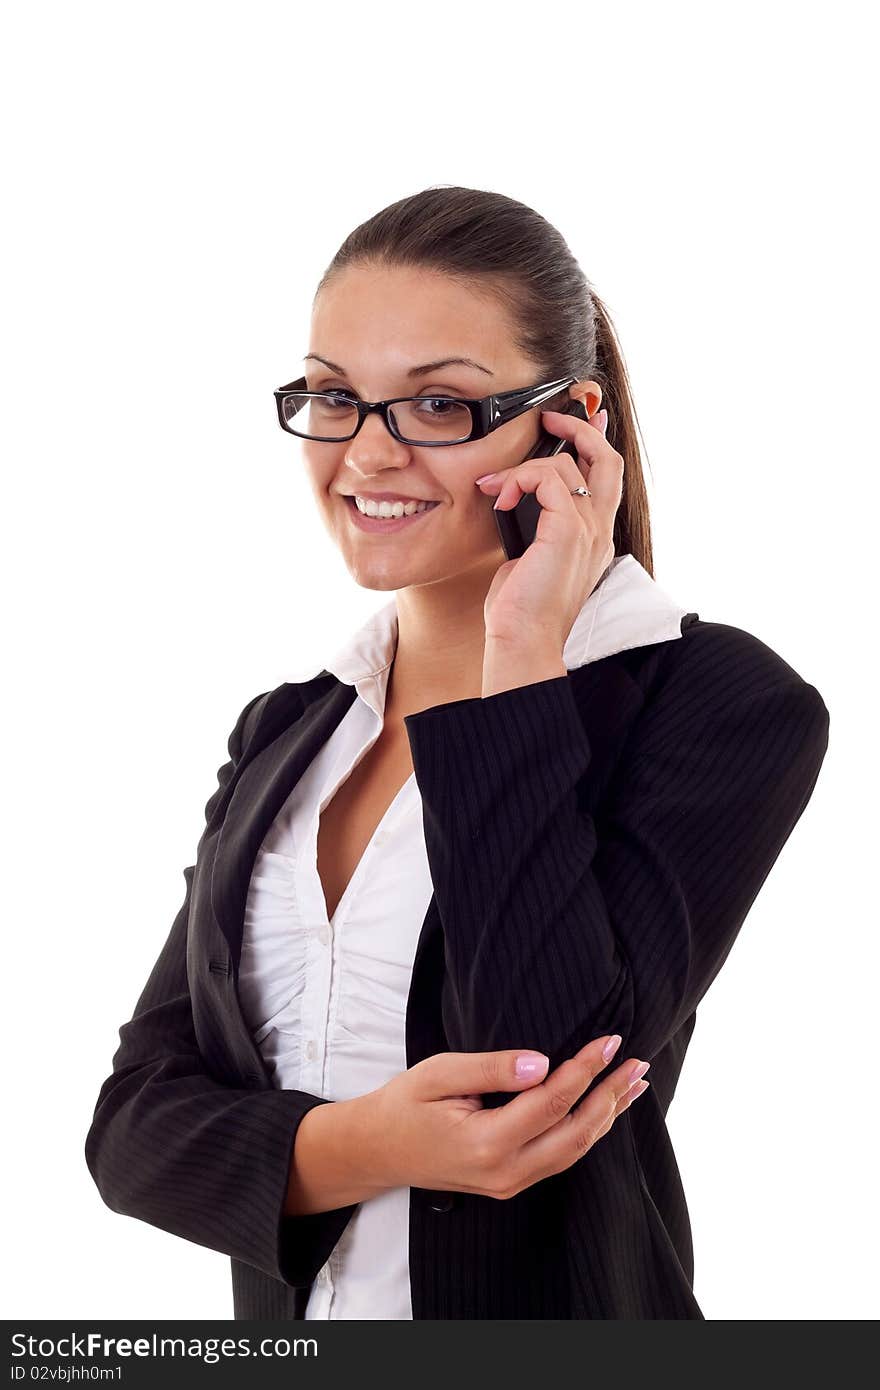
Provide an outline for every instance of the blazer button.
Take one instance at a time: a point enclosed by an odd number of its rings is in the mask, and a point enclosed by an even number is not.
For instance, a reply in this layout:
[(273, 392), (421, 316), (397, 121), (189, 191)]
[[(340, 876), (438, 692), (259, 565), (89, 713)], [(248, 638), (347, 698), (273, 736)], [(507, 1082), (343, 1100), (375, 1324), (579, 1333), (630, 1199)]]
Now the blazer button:
[(439, 1213), (444, 1213), (450, 1211), (453, 1207), (455, 1203), (455, 1194), (451, 1193), (434, 1193), (429, 1202), (429, 1206), (432, 1211)]

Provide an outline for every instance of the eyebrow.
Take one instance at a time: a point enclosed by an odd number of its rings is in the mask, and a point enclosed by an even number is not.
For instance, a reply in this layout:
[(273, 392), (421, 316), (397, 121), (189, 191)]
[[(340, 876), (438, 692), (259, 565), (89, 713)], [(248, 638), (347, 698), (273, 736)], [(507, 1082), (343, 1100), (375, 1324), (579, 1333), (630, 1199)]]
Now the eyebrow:
[[(490, 375), (495, 375), (492, 371), (481, 364), (467, 357), (445, 357), (422, 365), (410, 368), (407, 373), (407, 377), (411, 379), (450, 365), (461, 365), (474, 368)], [(346, 369), (315, 353), (308, 353), (303, 357), (303, 361), (314, 360), (322, 363), (331, 370), (341, 375), (348, 375)]]

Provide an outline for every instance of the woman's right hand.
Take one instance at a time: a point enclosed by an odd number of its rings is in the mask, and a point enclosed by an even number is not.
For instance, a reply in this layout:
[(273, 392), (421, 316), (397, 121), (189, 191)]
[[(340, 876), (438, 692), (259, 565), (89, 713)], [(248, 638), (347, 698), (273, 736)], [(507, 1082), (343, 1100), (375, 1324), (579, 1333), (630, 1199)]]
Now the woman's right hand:
[[(607, 1036), (594, 1040), (548, 1075), (522, 1079), (516, 1076), (515, 1063), (522, 1050), (469, 1053), (444, 1052), (425, 1059), (370, 1093), (375, 1165), (386, 1185), (471, 1193), (506, 1200), (541, 1180), (569, 1168), (606, 1134), (616, 1118), (650, 1084), (630, 1076), (640, 1063), (633, 1057), (602, 1079), (575, 1111), (571, 1111), (592, 1081), (610, 1064), (601, 1055)], [(481, 1093), (522, 1091), (498, 1108), (483, 1108)]]

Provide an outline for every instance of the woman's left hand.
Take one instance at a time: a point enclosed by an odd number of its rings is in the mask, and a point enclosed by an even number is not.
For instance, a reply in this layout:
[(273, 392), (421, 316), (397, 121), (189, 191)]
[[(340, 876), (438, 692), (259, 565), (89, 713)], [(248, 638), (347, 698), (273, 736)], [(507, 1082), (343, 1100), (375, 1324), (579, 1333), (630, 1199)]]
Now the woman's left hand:
[[(606, 412), (598, 412), (588, 421), (554, 411), (542, 412), (542, 427), (575, 443), (579, 454), (577, 461), (566, 451), (551, 457), (531, 459), (488, 476), (477, 486), (498, 499), (498, 509), (514, 507), (525, 493), (534, 492), (541, 507), (536, 536), (522, 556), (502, 563), (493, 578), (484, 605), (487, 644), (495, 640), (545, 652), (561, 653), (578, 612), (614, 556), (613, 528), (622, 493), (624, 460), (604, 437), (604, 424), (593, 423)], [(592, 497), (573, 495), (571, 490), (586, 483)]]

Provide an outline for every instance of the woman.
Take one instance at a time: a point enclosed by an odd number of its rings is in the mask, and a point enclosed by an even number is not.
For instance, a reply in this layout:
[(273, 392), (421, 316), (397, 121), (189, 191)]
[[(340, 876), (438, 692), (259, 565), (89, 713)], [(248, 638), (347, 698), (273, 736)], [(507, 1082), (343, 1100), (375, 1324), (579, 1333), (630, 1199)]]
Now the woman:
[[(305, 379), (278, 393), (280, 422), (297, 435), (319, 511), (357, 584), (395, 594), (323, 669), (250, 700), (233, 729), (183, 903), (102, 1086), (85, 1147), (89, 1168), (107, 1205), (230, 1256), (236, 1318), (704, 1318), (694, 1294), (691, 1228), (665, 1121), (701, 1001), (812, 792), (828, 742), (829, 715), (819, 692), (754, 635), (686, 612), (653, 579), (649, 516), (627, 374), (606, 312), (559, 234), (531, 209), (500, 194), (443, 186), (400, 200), (357, 228), (338, 251), (316, 294)], [(531, 492), (541, 505), (537, 536), (520, 557), (505, 561), (493, 508), (509, 510)], [(488, 428), (497, 395), (565, 380), (570, 386)], [(575, 444), (577, 453), (530, 458), (542, 429)], [(357, 405), (407, 397), (389, 415)], [(409, 504), (385, 510), (369, 499), (385, 493)], [(586, 419), (547, 409), (577, 400)], [(465, 411), (469, 429), (455, 434), (447, 421)], [(455, 402), (490, 398), (488, 414)]]

